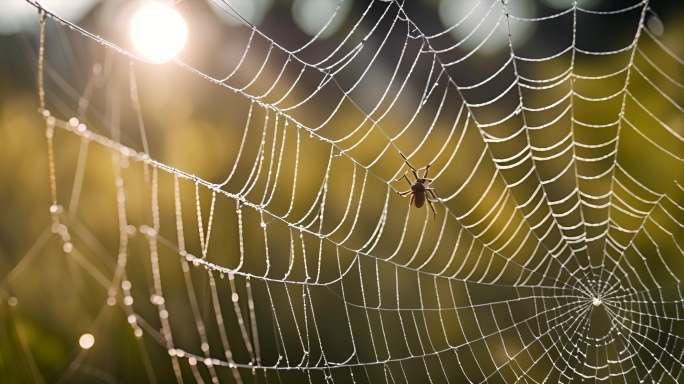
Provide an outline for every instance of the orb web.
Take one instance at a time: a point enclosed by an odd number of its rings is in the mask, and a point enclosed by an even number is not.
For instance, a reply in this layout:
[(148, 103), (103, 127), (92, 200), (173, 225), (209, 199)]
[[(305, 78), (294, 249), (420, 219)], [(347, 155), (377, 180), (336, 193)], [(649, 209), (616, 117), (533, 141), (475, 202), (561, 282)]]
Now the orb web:
[[(148, 145), (138, 87), (137, 58), (122, 47), (60, 17), (35, 0), (27, 0), (41, 11), (39, 92), (48, 141), (51, 230), (63, 243), (63, 253), (95, 258), (78, 216), (81, 186), (88, 173), (89, 152), (100, 151), (112, 156), (111, 186), (118, 215), (101, 218), (114, 224), (118, 237), (113, 273), (83, 268), (97, 277), (108, 296), (103, 304), (123, 316), (138, 341), (149, 378), (168, 374), (178, 382), (522, 382), (679, 382), (683, 366), (681, 268), (683, 219), (682, 58), (645, 26), (654, 13), (648, 0), (608, 10), (585, 9), (579, 1), (546, 15), (517, 14), (512, 1), (481, 0), (444, 30), (418, 24), (401, 1), (368, 1), (341, 31), (321, 42), (329, 20), (311, 40), (290, 48), (245, 19), (226, 1), (212, 1), (243, 25), (242, 47), (233, 67), (210, 73), (178, 59), (175, 65), (223, 92), (242, 112), (229, 121), (241, 138), (222, 177), (213, 180), (158, 160)], [(86, 125), (80, 121), (92, 96), (87, 86), (70, 109), (74, 115), (59, 116), (43, 77), (50, 60), (44, 42), (46, 22), (75, 30), (82, 39), (94, 40), (101, 49), (129, 62), (131, 108), (138, 117), (132, 128), (119, 124), (113, 111), (104, 121)], [(428, 209), (411, 208), (396, 192), (407, 189), (399, 178), (406, 170), (402, 154), (416, 167), (430, 165), (438, 196), (435, 218)], [(632, 29), (621, 45), (597, 35), (591, 47), (581, 46), (583, 25), (617, 18)], [(560, 46), (516, 44), (515, 31), (524, 24), (556, 29), (568, 38)], [(74, 179), (59, 180), (56, 135), (81, 140)], [(494, 40), (504, 41), (504, 55), (488, 56), (480, 74), (472, 71)], [(70, 204), (65, 209), (56, 188), (72, 181)], [(126, 143), (121, 134), (138, 134), (142, 149)], [(168, 364), (152, 365), (160, 354)], [(647, 150), (649, 159), (639, 159), (639, 150)], [(90, 78), (102, 76), (102, 66)]]

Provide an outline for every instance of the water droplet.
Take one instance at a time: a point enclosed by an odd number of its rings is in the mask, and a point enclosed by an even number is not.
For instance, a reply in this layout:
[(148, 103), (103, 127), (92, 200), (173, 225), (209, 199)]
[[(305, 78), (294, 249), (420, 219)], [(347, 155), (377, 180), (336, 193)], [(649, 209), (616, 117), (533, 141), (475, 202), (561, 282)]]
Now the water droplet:
[(647, 19), (646, 24), (647, 28), (656, 36), (659, 37), (663, 35), (664, 31), (664, 25), (661, 20), (656, 14), (653, 14)]
[(95, 342), (95, 338), (92, 334), (88, 333), (85, 333), (80, 336), (78, 341), (81, 348), (85, 350), (92, 348)]
[(128, 225), (126, 228), (128, 235), (134, 235), (137, 231), (135, 226), (133, 225)]

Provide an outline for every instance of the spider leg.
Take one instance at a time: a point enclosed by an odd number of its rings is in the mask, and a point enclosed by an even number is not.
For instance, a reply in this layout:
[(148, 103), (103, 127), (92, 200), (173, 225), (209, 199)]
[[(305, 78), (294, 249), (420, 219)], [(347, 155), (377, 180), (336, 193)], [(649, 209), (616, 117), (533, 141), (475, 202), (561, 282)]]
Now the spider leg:
[(436, 212), (433, 205), (431, 200), (430, 199), (426, 199), (428, 204), (430, 207), (433, 213), (433, 218), (437, 217), (436, 216)]
[(419, 179), (418, 175), (416, 170), (412, 169), (411, 171), (416, 179), (416, 180)]
[(433, 197), (434, 201), (439, 201), (439, 197), (435, 194), (436, 190), (433, 188), (427, 188), (426, 190), (428, 194), (429, 194)]
[(403, 175), (393, 181), (397, 182), (395, 181), (399, 181), (404, 178), (409, 185), (410, 186), (412, 186), (412, 184), (406, 175), (406, 173), (409, 171), (405, 171)]
[(412, 186), (412, 184), (406, 175), (405, 173), (403, 176), (403, 177), (409, 185), (410, 186)]
[(411, 207), (413, 205), (415, 196), (412, 193), (410, 199), (409, 203), (409, 207)]
[(407, 194), (412, 192), (412, 190), (409, 190), (401, 192), (397, 191), (397, 194), (401, 196), (406, 196)]
[(406, 164), (410, 169), (414, 171), (414, 174), (417, 170), (409, 161), (404, 154), (400, 152), (401, 157), (403, 158)]
[(422, 178), (426, 180), (430, 180), (428, 179), (427, 178), (431, 164), (427, 164), (429, 165), (426, 165), (424, 169), (424, 173)]
[(400, 176), (396, 179), (394, 180), (395, 182), (400, 180), (406, 176), (406, 173), (409, 171), (404, 172), (401, 176)]

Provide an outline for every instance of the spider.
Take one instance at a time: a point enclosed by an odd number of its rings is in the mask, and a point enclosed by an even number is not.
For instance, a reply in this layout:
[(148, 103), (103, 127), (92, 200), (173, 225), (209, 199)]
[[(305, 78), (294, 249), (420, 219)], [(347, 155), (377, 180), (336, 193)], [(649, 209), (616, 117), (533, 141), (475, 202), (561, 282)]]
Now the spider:
[(430, 166), (430, 163), (420, 170), (424, 170), (424, 174), (420, 177), (417, 175), (419, 170), (412, 166), (406, 157), (402, 154), (400, 154), (411, 171), (416, 180), (412, 183), (407, 176), (408, 170), (400, 177), (394, 181), (400, 181), (402, 178), (406, 180), (410, 187), (409, 190), (402, 192), (396, 192), (401, 196), (411, 195), (409, 205), (415, 205), (416, 208), (421, 208), (426, 201), (430, 207), (433, 213), (433, 216), (436, 216), (436, 212), (432, 203), (438, 200), (438, 198), (435, 193), (436, 189), (430, 186), (433, 179), (427, 178)]

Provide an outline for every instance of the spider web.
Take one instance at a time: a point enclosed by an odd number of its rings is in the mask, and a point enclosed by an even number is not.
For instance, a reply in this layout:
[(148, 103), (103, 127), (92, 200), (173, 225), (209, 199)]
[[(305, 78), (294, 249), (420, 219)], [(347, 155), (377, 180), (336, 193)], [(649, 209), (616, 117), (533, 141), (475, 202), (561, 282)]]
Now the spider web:
[[(240, 16), (227, 0), (212, 2), (243, 23), (242, 50), (232, 68), (208, 71), (177, 60), (176, 65), (227, 93), (232, 103), (244, 103), (230, 125), (241, 128), (239, 145), (222, 179), (213, 181), (155, 159), (148, 144), (136, 77), (137, 57), (118, 45), (63, 19), (33, 0), (26, 0), (40, 10), (39, 97), (47, 133), (53, 233), (62, 240), (64, 253), (77, 256), (108, 293), (104, 306), (122, 310), (138, 343), (150, 382), (169, 374), (178, 382), (581, 382), (679, 382), (683, 368), (681, 268), (683, 215), (681, 173), (684, 150), (682, 143), (682, 59), (644, 25), (652, 13), (648, 0), (609, 10), (592, 10), (572, 1), (567, 9), (543, 16), (515, 14), (514, 2), (480, 0), (454, 26), (432, 32), (415, 22), (401, 1), (369, 1), (333, 44), (319, 42), (317, 36), (295, 48), (288, 48)], [(131, 60), (129, 92), (137, 126), (125, 132), (140, 131), (141, 150), (125, 144), (116, 117), (109, 119), (109, 134), (81, 122), (93, 94), (92, 85), (80, 93), (75, 116), (58, 116), (48, 110), (52, 100), (45, 86), (45, 26), (50, 20), (102, 45), (111, 55)], [(108, 275), (86, 263), (92, 251), (76, 216), (90, 151), (111, 153), (117, 218), (118, 245), (115, 268)], [(438, 197), (434, 219), (429, 210), (412, 208), (396, 192), (406, 189), (405, 181), (396, 181), (406, 170), (401, 153), (416, 166), (430, 165)], [(81, 145), (68, 207), (62, 207), (55, 137), (63, 135), (80, 138)], [(599, 23), (610, 18), (621, 19), (630, 28), (629, 39), (619, 46), (581, 46), (583, 23)], [(534, 57), (515, 44), (516, 27), (523, 24), (556, 25), (567, 38), (565, 45), (536, 47)], [(508, 48), (479, 73), (472, 73), (472, 63), (492, 39), (504, 37)], [(88, 85), (108, 70), (98, 66)], [(458, 41), (451, 32), (469, 26)], [(634, 158), (645, 147), (650, 158)]]

